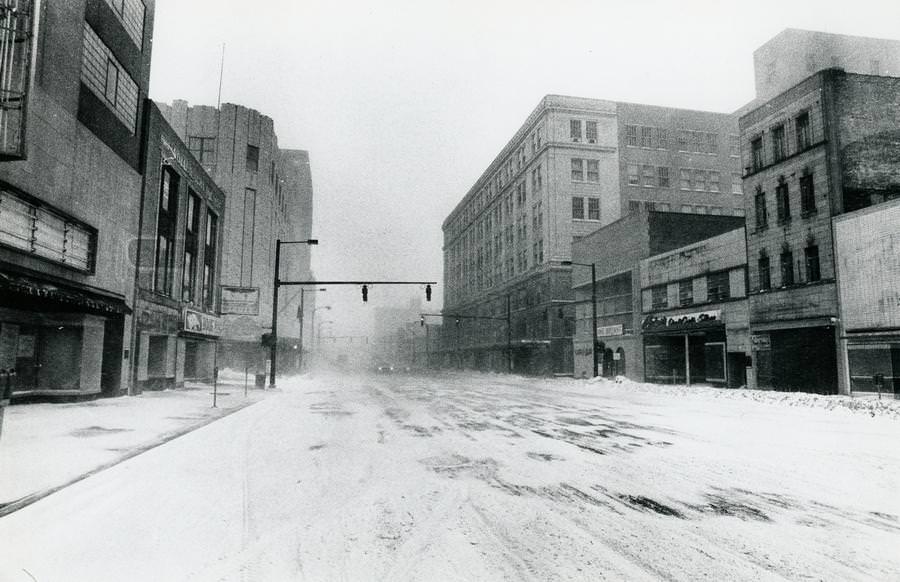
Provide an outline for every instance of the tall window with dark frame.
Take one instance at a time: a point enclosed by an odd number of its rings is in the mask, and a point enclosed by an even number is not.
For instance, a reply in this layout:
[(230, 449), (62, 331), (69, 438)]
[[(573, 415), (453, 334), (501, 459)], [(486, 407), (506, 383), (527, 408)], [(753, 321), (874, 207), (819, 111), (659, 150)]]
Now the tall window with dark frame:
[(756, 193), (754, 198), (756, 221), (756, 229), (761, 230), (768, 227), (768, 221), (766, 203), (766, 196), (764, 191), (762, 191), (761, 187), (757, 186)]
[(763, 251), (761, 251), (758, 260), (759, 284), (759, 291), (765, 291), (771, 289), (771, 270), (769, 256)]
[(679, 282), (679, 306), (689, 306), (693, 304), (693, 280), (684, 280)]
[(806, 278), (807, 282), (815, 282), (821, 279), (820, 263), (818, 245), (812, 244), (805, 248)]
[(797, 151), (802, 151), (810, 147), (811, 143), (811, 133), (809, 112), (804, 112), (797, 116), (795, 122), (797, 146)]
[(780, 125), (773, 128), (771, 132), (772, 148), (772, 156), (773, 162), (778, 162), (784, 159), (786, 155), (785, 142), (785, 132), (784, 125)]
[(247, 145), (246, 156), (246, 170), (253, 172), (258, 172), (259, 168), (259, 147), (251, 145)]
[(712, 273), (707, 276), (707, 293), (709, 301), (718, 301), (726, 299), (730, 297), (729, 278), (729, 274), (727, 270), (722, 272)]
[(799, 180), (801, 200), (801, 213), (806, 214), (811, 213), (816, 211), (815, 194), (813, 175), (808, 169), (804, 169)]
[(788, 249), (784, 249), (780, 255), (781, 283), (782, 286), (789, 286), (795, 284), (793, 261), (793, 253)]
[(751, 140), (751, 165), (752, 171), (758, 171), (762, 169), (765, 163), (764, 158), (764, 153), (762, 137), (761, 136)]
[(197, 161), (203, 165), (209, 165), (215, 163), (215, 137), (188, 136), (188, 146), (191, 152)]
[(573, 142), (577, 142), (581, 140), (582, 136), (582, 129), (581, 120), (570, 120), (570, 138)]
[(588, 197), (588, 212), (587, 219), (600, 221), (600, 202), (599, 198), (595, 197)]
[(777, 218), (779, 223), (789, 222), (791, 219), (790, 203), (789, 188), (787, 183), (783, 176), (779, 177), (778, 184), (775, 191), (776, 195), (777, 211)]
[(585, 127), (586, 139), (588, 143), (596, 143), (598, 138), (597, 123), (596, 121), (585, 121)]
[(172, 290), (174, 263), (174, 251), (176, 234), (179, 175), (169, 167), (163, 167), (161, 172), (159, 205), (153, 287), (156, 292), (165, 295), (172, 295)]
[(196, 260), (198, 253), (198, 246), (200, 218), (200, 199), (193, 191), (189, 189), (185, 230), (185, 240), (181, 297), (184, 302), (193, 303), (195, 296), (196, 275), (197, 267)]
[(665, 284), (651, 288), (651, 305), (652, 309), (664, 309), (668, 306), (667, 287)]
[(584, 219), (584, 199), (581, 197), (572, 197), (572, 219)]
[(638, 129), (636, 125), (625, 125), (625, 146), (638, 146)]
[(202, 294), (204, 303), (207, 309), (213, 310), (215, 306), (215, 277), (217, 257), (218, 217), (211, 209), (207, 208), (207, 217), (205, 238), (203, 284)]
[(571, 158), (571, 181), (584, 181), (584, 160), (576, 158)]

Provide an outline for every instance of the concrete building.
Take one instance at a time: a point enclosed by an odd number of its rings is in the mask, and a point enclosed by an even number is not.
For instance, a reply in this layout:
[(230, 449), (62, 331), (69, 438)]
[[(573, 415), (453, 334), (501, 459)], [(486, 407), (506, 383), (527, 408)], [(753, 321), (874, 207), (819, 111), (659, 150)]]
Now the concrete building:
[(141, 123), (149, 79), (154, 9), (154, 0), (77, 0), (39, 3), (28, 0), (0, 0), (5, 24), (15, 30), (1, 36), (0, 69), (12, 85), (0, 95), (0, 370), (15, 370), (14, 393), (19, 396), (31, 394), (68, 395), (119, 394), (128, 389), (134, 267), (129, 251), (139, 232)]
[[(719, 215), (704, 215), (670, 212), (648, 211), (643, 207), (617, 221), (576, 240), (572, 245), (572, 261), (581, 264), (573, 266), (572, 279), (575, 310), (574, 358), (573, 363), (575, 377), (589, 377), (593, 375), (593, 315), (591, 305), (592, 284), (590, 268), (582, 265), (594, 264), (597, 283), (597, 332), (598, 374), (608, 376), (623, 375), (635, 380), (644, 380), (645, 375), (642, 333), (643, 320), (641, 260), (741, 228), (744, 224), (744, 217)], [(702, 295), (698, 289), (698, 300)], [(701, 274), (697, 271), (698, 282)]]
[(756, 98), (761, 101), (770, 99), (792, 87), (818, 71), (829, 68), (840, 68), (849, 73), (889, 76), (900, 76), (900, 41), (853, 36), (795, 29), (785, 29), (753, 52)]
[(760, 386), (786, 390), (809, 390), (828, 393), (849, 391), (846, 351), (846, 323), (841, 321), (832, 219), (843, 213), (865, 208), (900, 196), (900, 148), (896, 147), (900, 129), (900, 79), (847, 73), (838, 69), (827, 69), (811, 76), (740, 117), (744, 185), (748, 204), (747, 245), (750, 294), (750, 317), (756, 374)]
[(744, 227), (642, 260), (640, 267), (644, 378), (651, 382), (708, 383), (737, 387), (747, 385), (746, 372), (750, 356), (750, 342), (746, 274), (746, 247)]
[[(189, 106), (186, 101), (176, 100), (171, 105), (159, 104), (166, 119), (225, 193), (227, 204), (223, 227), (223, 263), (221, 275), (220, 307), (222, 327), (220, 365), (241, 368), (247, 366), (259, 373), (264, 373), (268, 352), (260, 344), (260, 337), (271, 329), (275, 250), (276, 240), (305, 240), (310, 238), (312, 190), (307, 152), (279, 149), (273, 120), (255, 110), (240, 105), (225, 103), (218, 109), (207, 106)], [(299, 288), (281, 293), (279, 300), (279, 347), (282, 365), (296, 360), (294, 346), (300, 346), (298, 312), (300, 300)], [(282, 247), (282, 280), (293, 280), (309, 277), (309, 249), (305, 244)], [(310, 216), (303, 216), (308, 208)]]
[(852, 392), (887, 392), (900, 393), (900, 268), (900, 199), (837, 216), (833, 220), (835, 235), (837, 278), (841, 308), (841, 319), (847, 340), (849, 385)]
[(444, 239), (445, 314), (482, 317), (445, 325), (440, 355), (445, 365), (501, 370), (507, 367), (507, 307), (509, 303), (514, 371), (537, 374), (571, 374), (573, 314), (571, 306), (571, 268), (560, 263), (570, 260), (572, 240), (613, 222), (637, 208), (708, 214), (743, 215), (745, 205), (738, 189), (739, 164), (736, 120), (729, 115), (631, 104), (600, 100), (550, 95), (545, 97), (443, 223)]
[(217, 362), (217, 341), (220, 333), (217, 292), (221, 268), (222, 230), (220, 226), (225, 213), (225, 195), (165, 120), (155, 104), (149, 100), (145, 108), (145, 143), (142, 166), (144, 178), (139, 236), (135, 252), (137, 258), (133, 355), (136, 393), (145, 389), (165, 389), (183, 385), (184, 380), (212, 380)]

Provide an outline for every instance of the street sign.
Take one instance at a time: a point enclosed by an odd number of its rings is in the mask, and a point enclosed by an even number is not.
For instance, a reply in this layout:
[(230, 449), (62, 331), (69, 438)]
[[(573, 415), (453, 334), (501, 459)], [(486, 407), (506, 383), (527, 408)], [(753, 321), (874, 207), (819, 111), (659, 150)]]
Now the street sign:
[(751, 346), (754, 351), (767, 351), (771, 350), (771, 338), (770, 334), (755, 334), (751, 335)]

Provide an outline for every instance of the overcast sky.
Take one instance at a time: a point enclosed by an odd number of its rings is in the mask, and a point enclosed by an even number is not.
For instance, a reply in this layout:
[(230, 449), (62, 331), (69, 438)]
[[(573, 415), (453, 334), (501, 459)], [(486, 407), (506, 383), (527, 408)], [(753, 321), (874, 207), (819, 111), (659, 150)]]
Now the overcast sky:
[[(787, 27), (887, 38), (900, 38), (900, 0), (813, 1), (763, 0), (738, 2), (675, 0), (582, 1), (572, 0), (449, 1), (157, 0), (150, 95), (157, 100), (185, 99), (194, 104), (216, 104), (221, 44), (226, 43), (222, 100), (252, 107), (273, 118), (281, 147), (309, 150), (315, 193), (314, 235), (321, 240), (314, 252), (314, 268), (319, 279), (424, 279), (442, 282), (441, 223), (545, 94), (552, 93), (726, 112), (734, 111), (753, 97), (752, 50)], [(405, 303), (419, 288), (376, 287), (370, 291), (370, 304), (362, 305), (357, 288), (332, 288), (319, 301), (332, 304), (333, 334), (361, 333), (371, 311), (379, 304)], [(440, 309), (439, 288), (432, 309)]]

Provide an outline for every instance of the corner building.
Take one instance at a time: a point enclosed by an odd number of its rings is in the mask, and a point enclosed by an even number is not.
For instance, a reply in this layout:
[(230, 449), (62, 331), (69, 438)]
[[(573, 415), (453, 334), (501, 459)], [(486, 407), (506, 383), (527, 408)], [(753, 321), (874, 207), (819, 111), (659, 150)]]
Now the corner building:
[(900, 78), (847, 73), (839, 69), (826, 69), (813, 75), (740, 117), (744, 182), (748, 208), (747, 239), (751, 341), (756, 374), (760, 387), (830, 393), (850, 391), (847, 358), (847, 333), (838, 296), (833, 218), (900, 197), (900, 151), (895, 140), (900, 131)]
[(735, 119), (727, 114), (690, 111), (593, 99), (547, 95), (444, 222), (445, 325), (441, 337), (440, 361), (446, 366), (507, 370), (507, 308), (509, 304), (513, 371), (534, 374), (572, 374), (574, 318), (571, 283), (573, 267), (561, 264), (571, 259), (571, 242), (638, 209), (743, 216), (744, 204), (739, 185), (738, 133)]
[(141, 123), (149, 79), (154, 9), (153, 0), (76, 0), (40, 3), (27, 0), (0, 0), (5, 30), (0, 37), (0, 68), (6, 83), (0, 97), (0, 371), (14, 370), (13, 396), (43, 395), (72, 397), (122, 394), (129, 385), (134, 259), (128, 252), (137, 238), (141, 184), (140, 165)]

